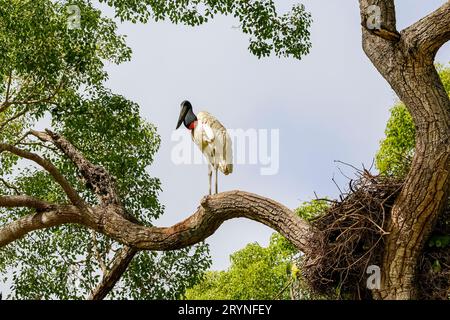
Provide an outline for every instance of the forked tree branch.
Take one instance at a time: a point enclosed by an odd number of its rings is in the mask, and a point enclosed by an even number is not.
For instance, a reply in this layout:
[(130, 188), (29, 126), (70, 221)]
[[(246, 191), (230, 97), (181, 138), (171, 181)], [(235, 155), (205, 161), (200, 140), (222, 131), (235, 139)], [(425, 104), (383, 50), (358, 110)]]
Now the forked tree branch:
[[(393, 42), (399, 41), (400, 35), (396, 28), (396, 16), (394, 0), (359, 0), (360, 6), (361, 24), (366, 32), (377, 36), (385, 40)], [(369, 19), (375, 18), (375, 13), (379, 13), (380, 15), (379, 27), (375, 28), (369, 28), (367, 23)], [(377, 12), (370, 10), (374, 6), (379, 8), (379, 12)]]
[[(260, 222), (278, 231), (303, 252), (309, 252), (314, 249), (308, 246), (308, 239), (313, 233), (312, 227), (287, 208), (272, 200), (253, 194), (241, 191), (231, 191), (204, 198), (196, 212), (185, 220), (171, 227), (149, 227), (137, 224), (125, 218), (122, 213), (123, 208), (114, 206), (92, 208), (93, 216), (82, 215), (76, 206), (61, 206), (21, 218), (4, 226), (0, 230), (0, 247), (4, 246), (19, 239), (32, 231), (61, 225), (74, 223), (85, 226), (102, 233), (126, 245), (125, 249), (115, 258), (112, 265), (100, 283), (93, 292), (90, 299), (102, 299), (110, 292), (125, 270), (138, 250), (152, 250), (163, 251), (179, 249), (201, 242), (214, 233), (225, 220), (243, 217)], [(43, 209), (44, 205), (39, 205), (35, 206)]]
[(30, 160), (34, 162), (40, 166), (47, 171), (62, 188), (72, 203), (77, 206), (84, 206), (84, 201), (75, 190), (68, 181), (51, 162), (34, 153), (16, 147), (8, 144), (0, 143), (0, 153), (6, 151), (16, 155), (22, 158)]
[[(19, 117), (22, 116), (30, 111), (32, 105), (45, 103), (50, 104), (54, 104), (53, 100), (60, 92), (64, 87), (65, 81), (62, 79), (54, 90), (53, 92), (49, 93), (49, 95), (45, 97), (37, 99), (31, 99), (31, 96), (26, 97), (24, 100), (19, 100), (11, 99), (12, 92), (11, 94), (12, 77), (13, 79), (12, 72), (10, 73), (6, 87), (6, 96), (4, 101), (0, 105), (0, 113), (4, 112), (8, 110), (10, 106), (15, 105), (25, 105), (25, 110), (17, 114), (3, 123), (0, 131), (8, 124)], [(20, 95), (23, 88), (22, 87), (16, 95)], [(29, 82), (27, 80), (24, 82)]]
[[(42, 210), (41, 205), (37, 202), (34, 206), (38, 211), (35, 213), (18, 219), (5, 225), (1, 226), (0, 233), (0, 248), (23, 237), (28, 233), (36, 230), (48, 228), (64, 224), (73, 223), (86, 225), (81, 214), (80, 213), (78, 208), (74, 206), (58, 206), (52, 207)], [(30, 207), (32, 203), (26, 202), (22, 204), (25, 207)], [(10, 204), (7, 207), (17, 207), (17, 205)], [(0, 203), (0, 207), (4, 205)]]
[[(450, 101), (434, 65), (435, 54), (440, 47), (450, 39), (450, 0), (432, 13), (400, 32), (400, 40), (393, 42), (378, 36), (363, 28), (362, 33), (362, 45), (367, 56), (403, 102), (413, 118), (416, 129), (416, 142), (415, 153), (411, 163), (411, 168), (405, 178), (405, 182), (390, 211), (390, 219), (387, 230), (389, 234), (384, 238), (384, 250), (381, 261), (382, 278), (381, 283), (382, 288), (377, 295), (382, 298), (395, 299), (413, 299), (418, 297), (417, 266), (423, 247), (447, 201), (449, 192), (449, 149), (448, 145), (450, 128), (449, 118)], [(389, 30), (393, 32), (395, 11), (394, 1), (359, 0), (362, 19), (363, 20), (366, 7), (374, 3), (391, 9), (380, 18)]]
[(13, 191), (16, 195), (20, 195), (21, 193), (18, 187), (15, 186), (10, 183), (4, 179), (0, 177), (0, 182), (7, 188)]
[(29, 196), (23, 195), (4, 196), (0, 195), (0, 207), (13, 208), (23, 207), (30, 208), (42, 211), (48, 210), (54, 207), (54, 205), (44, 201)]
[(65, 82), (64, 80), (60, 80), (60, 81), (54, 91), (50, 93), (46, 96), (42, 98), (32, 100), (28, 99), (31, 97), (29, 97), (24, 100), (16, 100), (8, 101), (9, 106), (10, 105), (28, 105), (45, 103), (49, 103), (57, 96), (60, 91), (64, 88)]
[(404, 30), (402, 34), (405, 38), (405, 42), (409, 45), (410, 49), (426, 54), (434, 58), (434, 56), (441, 46), (450, 40), (450, 1), (448, 1), (436, 10), (412, 25)]
[(42, 141), (52, 143), (66, 155), (75, 165), (85, 180), (87, 186), (92, 189), (97, 196), (100, 202), (104, 205), (121, 205), (119, 194), (118, 196), (114, 177), (109, 174), (103, 167), (93, 164), (85, 158), (83, 154), (76, 148), (65, 138), (47, 129), (46, 132), (31, 131), (31, 133)]
[[(365, 32), (375, 35), (385, 40), (397, 42), (402, 39), (407, 51), (412, 52), (417, 52), (433, 58), (440, 47), (450, 40), (450, 1), (448, 1), (436, 10), (399, 33), (396, 28), (396, 17), (394, 0), (359, 0), (360, 5), (361, 23)], [(374, 5), (380, 8), (381, 18), (381, 28), (371, 29), (367, 28), (367, 21), (369, 17), (368, 7)]]
[(15, 114), (8, 119), (6, 120), (2, 123), (0, 123), (0, 132), (8, 125), (12, 123), (14, 121), (25, 115), (29, 110), (27, 106), (25, 109)]

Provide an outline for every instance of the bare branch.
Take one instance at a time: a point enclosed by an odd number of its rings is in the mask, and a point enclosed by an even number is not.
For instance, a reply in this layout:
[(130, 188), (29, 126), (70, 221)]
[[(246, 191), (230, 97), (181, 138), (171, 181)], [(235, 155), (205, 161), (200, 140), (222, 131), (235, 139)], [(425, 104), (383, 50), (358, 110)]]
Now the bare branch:
[(44, 201), (25, 195), (3, 196), (0, 195), (0, 206), (10, 208), (22, 207), (33, 208), (39, 210), (47, 210), (53, 207), (54, 205)]
[[(148, 250), (166, 251), (184, 248), (203, 241), (217, 230), (224, 221), (235, 218), (246, 218), (257, 221), (279, 232), (296, 246), (300, 251), (307, 252), (314, 249), (308, 246), (308, 240), (314, 231), (310, 225), (289, 209), (270, 199), (242, 191), (230, 191), (211, 196), (205, 197), (195, 213), (183, 221), (170, 227), (148, 227), (128, 220), (123, 214), (123, 206), (95, 207), (90, 210), (93, 215), (81, 215), (79, 210), (66, 205), (59, 215), (54, 211), (46, 212), (52, 227), (53, 226), (69, 223), (78, 223), (104, 234), (126, 245), (137, 249)], [(48, 227), (48, 225), (37, 219), (34, 224), (30, 219), (24, 227), (21, 223), (14, 224), (16, 233), (22, 236), (28, 232)], [(18, 238), (13, 236), (3, 237), (0, 229), (0, 247)]]
[(109, 269), (104, 275), (102, 280), (94, 290), (88, 300), (103, 300), (114, 287), (119, 280), (138, 251), (137, 249), (126, 246), (118, 252), (113, 260)]
[(52, 163), (36, 154), (16, 147), (11, 145), (7, 144), (0, 143), (0, 152), (7, 151), (14, 154), (18, 156), (32, 161), (36, 163), (46, 170), (55, 180), (62, 188), (70, 200), (74, 205), (81, 206), (85, 207), (84, 201), (66, 179)]
[(32, 134), (40, 139), (40, 140), (53, 143), (57, 147), (73, 162), (78, 169), (85, 180), (88, 187), (92, 188), (100, 201), (104, 205), (110, 205), (113, 204), (118, 205), (122, 204), (118, 195), (114, 177), (107, 172), (103, 167), (93, 164), (85, 158), (83, 154), (78, 150), (66, 139), (62, 136), (48, 130), (45, 132), (32, 131)]
[[(84, 223), (83, 218), (78, 208), (74, 206), (55, 206), (54, 208), (46, 211), (39, 211), (34, 214), (26, 216), (5, 225), (0, 228), (0, 248), (8, 244), (21, 238), (31, 231), (48, 228), (59, 225), (70, 223), (76, 223), (80, 224)], [(0, 197), (0, 206), (2, 200), (5, 204), (9, 199), (4, 199), (4, 197)], [(31, 201), (24, 201), (24, 205), (31, 206)], [(45, 203), (38, 203), (34, 206), (43, 206)], [(16, 200), (13, 201), (17, 204)]]
[(436, 10), (404, 30), (401, 35), (405, 37), (405, 41), (411, 49), (415, 49), (422, 53), (431, 54), (433, 58), (435, 54), (443, 44), (450, 40), (450, 1), (448, 1)]
[[(49, 131), (46, 132), (30, 132), (44, 142), (51, 142), (61, 150), (66, 156), (72, 160), (88, 183), (92, 184), (102, 202), (100, 206), (77, 210), (72, 209), (60, 210), (58, 215), (54, 210), (45, 212), (49, 217), (43, 220), (42, 215), (35, 219), (24, 218), (27, 223), (15, 222), (4, 231), (0, 230), (0, 247), (31, 231), (67, 223), (79, 223), (91, 229), (106, 235), (135, 250), (155, 250), (164, 251), (184, 248), (203, 241), (217, 230), (224, 221), (235, 218), (245, 218), (257, 221), (270, 227), (279, 232), (296, 246), (300, 251), (307, 252), (313, 249), (309, 245), (309, 240), (314, 231), (311, 226), (292, 211), (279, 203), (264, 197), (241, 191), (231, 191), (203, 198), (200, 205), (195, 213), (183, 221), (170, 227), (161, 227), (145, 226), (141, 224), (133, 217), (127, 213), (116, 193), (114, 180), (104, 168), (94, 165), (85, 158), (82, 153), (63, 137)], [(17, 148), (9, 145), (0, 144), (0, 151), (6, 150), (24, 158), (34, 161), (50, 172), (69, 194), (74, 191), (51, 163), (35, 154)], [(131, 259), (133, 254), (130, 252), (124, 256)], [(79, 197), (76, 193), (70, 197)], [(106, 278), (106, 283), (113, 283)], [(8, 236), (1, 235), (6, 232)]]
[(148, 227), (134, 223), (125, 219), (121, 214), (112, 208), (106, 208), (102, 219), (103, 225), (97, 230), (129, 246), (144, 250), (154, 250), (163, 251), (179, 249), (201, 242), (214, 233), (224, 221), (235, 218), (246, 218), (260, 222), (279, 232), (295, 245), (298, 249), (304, 252), (311, 250), (307, 244), (307, 240), (311, 235), (313, 231), (311, 226), (292, 211), (281, 204), (270, 199), (254, 194), (242, 191), (230, 191), (204, 198), (195, 213), (185, 220), (171, 227)]

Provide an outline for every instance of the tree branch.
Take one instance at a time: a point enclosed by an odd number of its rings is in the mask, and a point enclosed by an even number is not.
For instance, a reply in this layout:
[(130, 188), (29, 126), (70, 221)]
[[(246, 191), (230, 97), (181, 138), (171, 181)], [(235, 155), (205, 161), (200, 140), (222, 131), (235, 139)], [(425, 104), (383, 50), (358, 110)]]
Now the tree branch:
[(64, 80), (61, 80), (58, 85), (53, 92), (51, 92), (48, 96), (38, 99), (32, 100), (28, 100), (28, 98), (22, 101), (14, 100), (9, 102), (9, 105), (27, 105), (36, 104), (47, 103), (51, 102), (52, 99), (55, 98), (58, 93), (63, 89), (65, 82)]
[(13, 208), (22, 207), (33, 208), (39, 210), (47, 210), (55, 206), (45, 201), (28, 196), (24, 195), (4, 196), (0, 196), (0, 207)]
[(0, 230), (0, 247), (34, 230), (70, 223), (78, 223), (104, 234), (126, 245), (137, 249), (146, 250), (166, 251), (184, 248), (203, 241), (215, 232), (223, 222), (235, 218), (245, 218), (257, 221), (279, 232), (295, 245), (300, 251), (307, 252), (314, 249), (308, 247), (308, 240), (314, 231), (310, 225), (299, 217), (292, 211), (279, 203), (267, 198), (254, 194), (242, 191), (230, 191), (203, 198), (200, 205), (195, 213), (183, 221), (170, 227), (148, 227), (129, 220), (123, 214), (123, 208), (119, 206), (99, 206), (91, 209), (91, 215), (81, 215), (81, 211), (71, 206), (59, 206), (55, 209), (39, 213), (43, 217), (42, 221), (25, 217), (27, 224), (20, 223), (21, 219), (13, 223), (15, 232), (19, 236), (11, 236), (12, 232), (7, 230), (9, 237), (2, 236), (6, 227)]
[(195, 213), (183, 221), (170, 227), (148, 227), (134, 223), (126, 219), (112, 207), (106, 208), (104, 213), (103, 225), (97, 230), (129, 246), (144, 250), (151, 250), (164, 251), (184, 248), (202, 241), (214, 233), (224, 221), (235, 218), (245, 218), (257, 221), (279, 232), (295, 245), (298, 249), (304, 252), (309, 252), (308, 241), (313, 232), (312, 227), (292, 211), (276, 201), (254, 194), (242, 191), (230, 191), (203, 198), (200, 205)]
[[(29, 232), (69, 223), (85, 224), (78, 208), (74, 206), (56, 206), (48, 210), (48, 208), (38, 208), (46, 205), (37, 203), (31, 207), (39, 207), (35, 209), (44, 209), (48, 211), (39, 211), (34, 214), (26, 216), (5, 225), (0, 230), (0, 248), (23, 237)], [(29, 207), (33, 204), (28, 201), (24, 201), (23, 206)], [(0, 197), (0, 205), (2, 205), (1, 201), (7, 202), (9, 200), (4, 197)]]
[[(390, 75), (395, 71), (398, 64), (397, 58), (399, 51), (399, 47), (398, 43), (402, 41), (396, 39), (398, 32), (396, 28), (396, 13), (394, 0), (359, 0), (362, 29), (362, 45), (364, 51), (373, 64), (383, 76)], [(374, 29), (371, 30), (367, 25), (368, 19), (373, 18), (374, 12), (368, 8), (373, 5), (378, 6), (380, 15), (378, 22), (380, 23), (380, 27), (378, 30)]]
[(31, 131), (32, 134), (45, 142), (50, 142), (56, 146), (60, 150), (74, 163), (85, 180), (87, 186), (93, 190), (100, 202), (104, 205), (121, 205), (120, 197), (118, 195), (114, 177), (109, 174), (103, 167), (93, 164), (85, 158), (83, 154), (78, 150), (66, 139), (62, 136), (48, 130), (45, 132)]
[(9, 107), (10, 103), (9, 101), (10, 97), (10, 93), (12, 81), (12, 71), (10, 71), (8, 77), (6, 88), (5, 99), (0, 105), (0, 114), (7, 110)]
[(96, 259), (99, 264), (101, 271), (105, 274), (107, 271), (107, 267), (105, 261), (101, 255), (101, 252), (99, 251), (98, 244), (95, 231), (91, 230), (91, 234), (92, 244), (95, 256)]
[(14, 154), (18, 156), (32, 161), (36, 163), (46, 170), (62, 188), (72, 203), (77, 206), (85, 206), (84, 201), (66, 179), (52, 163), (36, 154), (16, 147), (11, 145), (7, 144), (0, 143), (0, 152), (7, 151)]
[(109, 293), (113, 289), (115, 285), (119, 280), (138, 251), (137, 249), (125, 246), (124, 248), (119, 251), (113, 260), (109, 269), (106, 274), (104, 274), (103, 278), (96, 288), (93, 291), (88, 300), (103, 300)]
[(7, 104), (9, 101), (10, 96), (10, 92), (12, 81), (12, 71), (9, 72), (9, 73), (7, 85), (6, 90), (5, 99), (4, 103)]
[(414, 49), (422, 53), (429, 54), (434, 58), (434, 56), (441, 46), (450, 40), (450, 1), (448, 1), (436, 10), (404, 30), (401, 35), (405, 37), (405, 41), (411, 49)]

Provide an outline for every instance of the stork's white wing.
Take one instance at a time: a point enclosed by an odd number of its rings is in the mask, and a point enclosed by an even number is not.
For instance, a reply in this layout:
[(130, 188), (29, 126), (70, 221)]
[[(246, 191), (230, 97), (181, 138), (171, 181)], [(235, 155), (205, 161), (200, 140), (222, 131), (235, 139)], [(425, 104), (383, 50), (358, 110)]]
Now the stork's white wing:
[(213, 116), (207, 112), (198, 112), (197, 117), (202, 126), (203, 130), (203, 139), (207, 142), (207, 146), (210, 147), (212, 152), (214, 153), (210, 155), (215, 158), (210, 160), (210, 163), (215, 163), (224, 174), (228, 174), (232, 172), (233, 168), (232, 163), (232, 149), (231, 140), (224, 126)]
[(215, 138), (215, 135), (213, 130), (209, 124), (207, 123), (202, 122), (202, 124), (205, 136), (204, 135), (205, 141), (209, 142), (213, 142)]
[(197, 115), (198, 120), (199, 120), (203, 130), (204, 134), (205, 134), (204, 139), (209, 142), (211, 142), (215, 139), (214, 129), (217, 125), (218, 120), (213, 116), (207, 112), (199, 112)]

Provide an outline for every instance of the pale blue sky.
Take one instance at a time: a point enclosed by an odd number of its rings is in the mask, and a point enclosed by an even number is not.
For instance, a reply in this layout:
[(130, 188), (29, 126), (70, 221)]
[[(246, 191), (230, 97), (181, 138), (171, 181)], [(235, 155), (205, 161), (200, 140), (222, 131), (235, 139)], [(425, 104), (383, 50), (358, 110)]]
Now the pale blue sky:
[[(174, 165), (170, 157), (174, 142), (170, 140), (178, 115), (180, 101), (190, 99), (195, 111), (208, 110), (230, 128), (280, 128), (280, 169), (277, 175), (261, 176), (257, 165), (239, 165), (231, 176), (219, 177), (221, 190), (241, 189), (270, 197), (292, 208), (297, 207), (300, 202), (312, 199), (315, 191), (320, 196), (337, 196), (337, 189), (331, 180), (334, 174), (339, 182), (345, 184), (333, 160), (340, 160), (357, 165), (363, 163), (370, 166), (389, 115), (388, 111), (397, 97), (369, 62), (361, 48), (359, 11), (357, 1), (328, 0), (304, 0), (304, 4), (313, 15), (312, 38), (313, 47), (310, 54), (301, 60), (270, 58), (259, 60), (247, 51), (247, 37), (234, 27), (237, 23), (233, 18), (219, 17), (209, 24), (194, 28), (151, 22), (145, 25), (122, 24), (119, 31), (128, 35), (128, 43), (134, 51), (132, 62), (117, 66), (111, 65), (107, 68), (110, 74), (109, 87), (140, 104), (143, 115), (157, 126), (163, 144), (150, 171), (162, 180), (163, 193), (160, 198), (166, 207), (166, 212), (157, 225), (170, 225), (183, 219), (193, 213), (207, 190), (207, 167), (203, 165)], [(223, 269), (229, 265), (229, 254), (255, 241), (263, 245), (267, 243), (272, 230), (255, 222), (240, 219), (227, 222), (208, 240), (214, 262), (213, 269)], [(439, 6), (445, 0), (397, 0), (398, 29), (402, 29)], [(438, 54), (437, 61), (450, 62), (450, 47), (448, 43)], [(285, 10), (298, 1), (278, 0), (277, 4), (280, 10)]]

